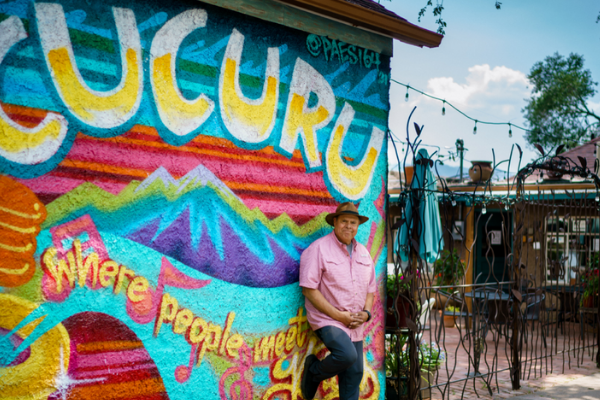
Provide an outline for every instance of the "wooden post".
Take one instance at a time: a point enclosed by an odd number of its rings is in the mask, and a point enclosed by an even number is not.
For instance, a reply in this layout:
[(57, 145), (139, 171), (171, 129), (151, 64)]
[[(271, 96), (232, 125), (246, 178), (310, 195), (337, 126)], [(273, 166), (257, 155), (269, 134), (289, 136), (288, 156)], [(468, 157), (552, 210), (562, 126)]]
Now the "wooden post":
[[(474, 283), (474, 275), (475, 271), (474, 264), (474, 246), (475, 228), (474, 207), (469, 207), (465, 206), (465, 213), (466, 217), (465, 224), (466, 231), (465, 232), (465, 244), (467, 269), (465, 272), (465, 285), (471, 285)], [(473, 310), (472, 298), (465, 298), (469, 314), (472, 314)], [(471, 329), (472, 322), (470, 318), (467, 318), (467, 328)], [(467, 286), (464, 293), (468, 293), (472, 291), (472, 286)]]

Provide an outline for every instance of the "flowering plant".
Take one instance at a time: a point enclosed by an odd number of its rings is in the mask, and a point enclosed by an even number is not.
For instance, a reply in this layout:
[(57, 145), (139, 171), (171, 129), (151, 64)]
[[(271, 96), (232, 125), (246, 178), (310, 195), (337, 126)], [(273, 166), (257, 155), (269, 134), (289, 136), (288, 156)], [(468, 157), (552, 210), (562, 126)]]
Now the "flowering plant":
[(598, 268), (599, 260), (599, 254), (593, 254), (591, 261), (591, 269), (583, 273), (581, 277), (582, 287), (583, 285), (584, 291), (581, 300), (581, 305), (583, 306), (587, 299), (594, 296), (598, 294), (599, 289), (600, 285), (600, 272)]
[(464, 274), (465, 266), (464, 262), (459, 257), (457, 250), (453, 248), (453, 251), (445, 250), (442, 253), (439, 259), (435, 261), (433, 265), (434, 269), (434, 276), (436, 280), (436, 285), (441, 286), (451, 286), (459, 283)]
[[(406, 372), (409, 366), (409, 356), (407, 347), (408, 335), (399, 335), (398, 342), (393, 343), (390, 337), (386, 337), (385, 343), (386, 353), (385, 359), (386, 371), (386, 376), (391, 377), (400, 368), (401, 372)], [(437, 371), (446, 361), (446, 353), (436, 345), (433, 341), (431, 344), (423, 343), (419, 346), (417, 353), (421, 372), (425, 374)]]
[[(388, 274), (387, 279), (386, 287), (387, 291), (387, 295), (391, 297), (395, 297), (396, 293), (398, 287), (401, 293), (404, 292), (408, 292), (410, 288), (409, 283), (401, 271), (400, 271), (397, 276), (393, 274)], [(421, 271), (417, 270), (417, 279), (420, 278), (420, 272)]]

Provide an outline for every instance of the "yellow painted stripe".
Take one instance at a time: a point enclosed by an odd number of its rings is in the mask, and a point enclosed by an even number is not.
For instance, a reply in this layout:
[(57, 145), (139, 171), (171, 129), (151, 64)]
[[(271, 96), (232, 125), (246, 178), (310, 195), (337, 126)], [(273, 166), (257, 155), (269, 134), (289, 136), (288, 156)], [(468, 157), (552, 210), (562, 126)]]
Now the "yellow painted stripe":
[(21, 275), (23, 274), (29, 269), (30, 265), (29, 263), (26, 263), (23, 268), (19, 269), (14, 269), (0, 268), (0, 273), (3, 273), (11, 275)]
[(20, 212), (7, 208), (0, 206), (0, 211), (1, 211), (17, 216), (24, 218), (35, 219), (37, 219), (41, 217), (41, 213), (33, 214), (29, 214)]
[(17, 252), (26, 252), (32, 249), (32, 243), (27, 244), (27, 246), (21, 247), (12, 246), (1, 243), (0, 244), (0, 249), (2, 249)]
[(0, 227), (3, 227), (8, 229), (13, 230), (20, 233), (35, 233), (36, 229), (35, 227), (25, 228), (23, 228), (0, 222)]

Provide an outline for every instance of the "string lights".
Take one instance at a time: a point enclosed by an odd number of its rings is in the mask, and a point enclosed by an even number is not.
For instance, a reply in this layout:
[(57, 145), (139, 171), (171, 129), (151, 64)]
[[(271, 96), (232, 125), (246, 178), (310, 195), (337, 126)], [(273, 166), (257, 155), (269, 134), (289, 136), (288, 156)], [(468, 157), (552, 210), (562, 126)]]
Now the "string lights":
[(437, 100), (442, 102), (442, 116), (445, 116), (446, 112), (446, 104), (453, 109), (463, 116), (470, 120), (476, 122), (473, 130), (473, 134), (477, 134), (477, 123), (481, 124), (490, 125), (507, 125), (509, 128), (508, 136), (512, 139), (512, 127), (519, 129), (527, 133), (529, 130), (523, 127), (513, 124), (510, 122), (491, 122), (478, 120), (471, 117), (444, 99), (439, 98), (414, 88), (409, 85), (396, 81), (395, 79), (391, 79), (391, 82), (406, 87), (405, 101), (408, 101), (409, 97), (409, 90), (412, 90), (420, 94), (432, 99)]

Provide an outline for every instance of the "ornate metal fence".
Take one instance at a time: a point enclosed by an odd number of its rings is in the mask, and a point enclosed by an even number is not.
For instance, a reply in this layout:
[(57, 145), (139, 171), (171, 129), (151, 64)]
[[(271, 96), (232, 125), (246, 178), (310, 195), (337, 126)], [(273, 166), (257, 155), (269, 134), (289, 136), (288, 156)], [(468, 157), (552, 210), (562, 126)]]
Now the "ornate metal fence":
[[(464, 398), (472, 395), (491, 395), (506, 386), (518, 390), (522, 381), (557, 372), (594, 360), (599, 364), (598, 279), (600, 245), (599, 178), (581, 159), (578, 164), (567, 158), (542, 154), (542, 158), (519, 169), (519, 173), (503, 185), (492, 185), (489, 180), (478, 184), (449, 186), (437, 177), (437, 189), (428, 188), (427, 181), (410, 188), (405, 180), (398, 200), (390, 203), (389, 225), (393, 233), (404, 226), (410, 240), (394, 245), (394, 261), (388, 284), (388, 313), (386, 342), (388, 374), (387, 398)], [(444, 248), (436, 262), (430, 264), (422, 256), (423, 237), (431, 227), (424, 223), (419, 206), (427, 193), (434, 193), (439, 199), (443, 237), (437, 245)], [(415, 165), (421, 127), (415, 124), (416, 139), (409, 141), (403, 164), (412, 156)], [(538, 174), (541, 181), (544, 173), (555, 180), (528, 186), (526, 178)], [(558, 180), (562, 174), (578, 177), (580, 183)], [(401, 262), (401, 254), (409, 261)], [(494, 163), (494, 168), (504, 163)]]

